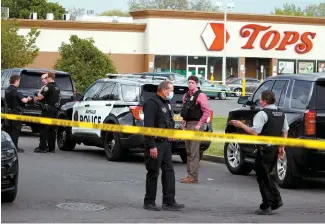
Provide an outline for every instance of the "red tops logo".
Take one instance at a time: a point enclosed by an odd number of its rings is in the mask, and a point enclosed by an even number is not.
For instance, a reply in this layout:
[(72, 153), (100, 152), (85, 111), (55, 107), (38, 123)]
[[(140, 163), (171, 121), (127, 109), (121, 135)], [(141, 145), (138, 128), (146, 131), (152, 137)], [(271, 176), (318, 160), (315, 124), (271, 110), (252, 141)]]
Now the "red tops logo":
[(310, 32), (305, 32), (301, 34), (295, 31), (284, 31), (284, 36), (279, 33), (278, 31), (274, 30), (270, 30), (271, 26), (263, 26), (255, 24), (249, 24), (242, 27), (240, 31), (240, 35), (248, 39), (247, 43), (241, 49), (254, 49), (254, 44), (256, 39), (258, 35), (264, 31), (269, 30), (269, 32), (264, 33), (260, 42), (260, 47), (265, 50), (270, 50), (275, 48), (275, 50), (284, 51), (288, 45), (295, 45), (295, 51), (300, 54), (304, 54), (309, 52), (313, 48), (313, 44), (311, 39), (315, 39), (316, 33)]

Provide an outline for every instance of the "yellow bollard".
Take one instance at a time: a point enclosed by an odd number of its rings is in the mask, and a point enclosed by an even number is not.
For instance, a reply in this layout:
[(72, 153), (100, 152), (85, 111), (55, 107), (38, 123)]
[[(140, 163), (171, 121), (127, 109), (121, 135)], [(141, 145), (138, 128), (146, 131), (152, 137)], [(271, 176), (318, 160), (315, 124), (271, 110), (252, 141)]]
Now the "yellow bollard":
[(210, 77), (210, 81), (213, 82), (214, 80), (214, 76), (212, 74)]
[(243, 78), (242, 83), (242, 96), (245, 96), (246, 92), (246, 80), (247, 79)]

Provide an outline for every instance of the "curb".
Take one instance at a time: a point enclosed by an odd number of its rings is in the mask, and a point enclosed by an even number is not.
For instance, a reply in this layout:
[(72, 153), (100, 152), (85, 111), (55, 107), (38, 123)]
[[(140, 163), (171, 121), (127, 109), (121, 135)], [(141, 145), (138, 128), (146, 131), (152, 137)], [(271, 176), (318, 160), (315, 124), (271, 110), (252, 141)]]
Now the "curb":
[(207, 155), (203, 155), (202, 160), (211, 162), (220, 163), (224, 164), (225, 163), (224, 161), (224, 157), (216, 156)]

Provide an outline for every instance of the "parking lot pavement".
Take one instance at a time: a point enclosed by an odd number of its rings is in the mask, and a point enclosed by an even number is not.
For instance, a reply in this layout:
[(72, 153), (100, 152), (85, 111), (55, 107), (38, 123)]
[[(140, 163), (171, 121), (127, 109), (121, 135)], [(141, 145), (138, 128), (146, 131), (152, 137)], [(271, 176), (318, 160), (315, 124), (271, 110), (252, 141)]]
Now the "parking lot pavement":
[(214, 114), (214, 117), (227, 117), (230, 110), (232, 110), (240, 107), (242, 106), (237, 103), (238, 97), (227, 97), (227, 99), (225, 100), (217, 100), (219, 99), (211, 100), (211, 99), (208, 101), (211, 108)]
[[(2, 222), (197, 222), (317, 222), (324, 222), (325, 218), (325, 182), (309, 182), (302, 189), (292, 190), (280, 189), (283, 196), (284, 206), (271, 216), (258, 216), (253, 213), (261, 201), (254, 173), (249, 176), (236, 176), (229, 173), (224, 164), (217, 164), (201, 161), (199, 183), (191, 185), (181, 184), (178, 180), (183, 177), (186, 171), (186, 165), (181, 163), (176, 155), (174, 161), (177, 182), (176, 187), (176, 200), (187, 205), (183, 212), (171, 212), (163, 211), (157, 212), (147, 211), (142, 208), (145, 182), (145, 171), (142, 155), (134, 155), (122, 162), (109, 162), (105, 157), (103, 151), (92, 147), (77, 147), (77, 151), (69, 152), (57, 151), (56, 153), (38, 154), (33, 153), (33, 149), (38, 145), (38, 137), (34, 135), (25, 133), (20, 139), (20, 146), (26, 149), (25, 153), (19, 154), (20, 170), (18, 193), (16, 201), (11, 204), (2, 204)], [(157, 204), (161, 206), (161, 185), (160, 180), (158, 186)], [(91, 203), (91, 205), (79, 203)]]

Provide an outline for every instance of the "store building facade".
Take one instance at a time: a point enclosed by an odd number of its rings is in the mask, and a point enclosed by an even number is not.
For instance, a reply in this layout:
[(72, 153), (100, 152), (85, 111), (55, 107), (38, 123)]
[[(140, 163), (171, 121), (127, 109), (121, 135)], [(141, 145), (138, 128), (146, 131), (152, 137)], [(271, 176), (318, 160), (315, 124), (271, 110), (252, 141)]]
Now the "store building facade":
[[(169, 71), (178, 73), (185, 76), (198, 73), (209, 80), (212, 75), (215, 81), (222, 81), (222, 58), (225, 54), (227, 60), (226, 64), (227, 78), (231, 75), (238, 77), (248, 77), (262, 79), (273, 75), (303, 73), (325, 71), (325, 18), (291, 17), (285, 16), (263, 15), (228, 14), (228, 20), (225, 27), (223, 21), (223, 13), (155, 10), (145, 10), (132, 12), (133, 21), (128, 23), (118, 22), (111, 23), (105, 22), (87, 22), (52, 20), (20, 20), (20, 33), (26, 35), (31, 27), (38, 27), (41, 33), (37, 41), (40, 52), (34, 63), (27, 67), (53, 67), (59, 56), (58, 50), (62, 42), (68, 42), (71, 35), (75, 34), (82, 38), (93, 38), (97, 47), (106, 54), (110, 55), (119, 73), (130, 73), (152, 71)], [(226, 32), (226, 44), (224, 44), (224, 32)]]

